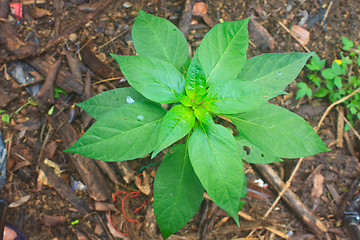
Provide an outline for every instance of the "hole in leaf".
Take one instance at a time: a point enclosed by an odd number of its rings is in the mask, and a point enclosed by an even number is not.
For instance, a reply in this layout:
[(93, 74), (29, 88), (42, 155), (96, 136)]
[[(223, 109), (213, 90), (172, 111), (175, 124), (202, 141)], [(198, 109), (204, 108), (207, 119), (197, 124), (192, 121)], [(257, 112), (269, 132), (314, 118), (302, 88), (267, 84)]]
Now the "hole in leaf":
[(243, 148), (245, 152), (246, 150), (246, 154), (249, 155), (250, 153), (250, 148), (248, 146), (244, 146)]
[(264, 154), (261, 154), (261, 157), (264, 157)]

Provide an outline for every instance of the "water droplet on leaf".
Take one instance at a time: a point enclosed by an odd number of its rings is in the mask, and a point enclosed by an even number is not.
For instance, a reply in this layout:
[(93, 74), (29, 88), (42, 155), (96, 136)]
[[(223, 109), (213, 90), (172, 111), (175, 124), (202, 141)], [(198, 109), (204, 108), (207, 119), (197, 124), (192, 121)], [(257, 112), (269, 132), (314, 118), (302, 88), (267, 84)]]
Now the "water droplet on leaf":
[(134, 103), (135, 101), (132, 97), (128, 96), (126, 98), (126, 102), (129, 103)]
[(282, 72), (279, 71), (277, 74), (278, 76), (282, 75)]
[(140, 121), (144, 120), (144, 116), (142, 115), (138, 115), (137, 118), (138, 121)]

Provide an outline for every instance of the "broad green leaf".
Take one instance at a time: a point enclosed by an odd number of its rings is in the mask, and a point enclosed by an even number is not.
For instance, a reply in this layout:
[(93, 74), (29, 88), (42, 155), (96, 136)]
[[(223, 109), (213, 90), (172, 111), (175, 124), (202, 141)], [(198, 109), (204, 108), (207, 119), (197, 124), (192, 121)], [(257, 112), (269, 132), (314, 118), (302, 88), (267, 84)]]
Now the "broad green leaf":
[(243, 137), (239, 135), (235, 137), (235, 138), (239, 147), (241, 156), (244, 161), (255, 164), (264, 164), (276, 162), (282, 162), (282, 159), (278, 157), (273, 156), (270, 154), (265, 152), (259, 148), (252, 144)]
[(83, 102), (75, 104), (84, 110), (92, 117), (97, 120), (101, 117), (107, 112), (126, 104), (130, 104), (136, 102), (151, 102), (143, 96), (132, 87), (123, 87), (125, 88), (120, 88), (107, 91), (99, 94)]
[(187, 146), (183, 144), (176, 144), (171, 149), (171, 153), (166, 155), (156, 173), (154, 184), (154, 211), (157, 223), (164, 239), (176, 232), (190, 221), (197, 211), (202, 201), (204, 190), (190, 163)]
[(325, 145), (310, 125), (303, 119), (299, 116), (285, 109), (272, 104), (265, 103), (257, 108), (245, 113), (233, 115), (227, 115), (236, 126), (240, 134), (246, 138), (247, 140), (271, 155), (284, 158), (294, 158), (310, 156), (320, 152), (328, 151)]
[(339, 90), (342, 86), (342, 81), (341, 77), (337, 76), (336, 78), (335, 76), (334, 83), (335, 85)]
[(241, 70), (246, 60), (246, 54), (248, 47), (248, 29), (247, 29), (249, 18), (241, 21), (226, 22), (215, 25), (205, 36), (201, 42), (199, 49), (199, 59), (206, 75), (207, 83), (207, 87), (219, 80), (226, 79), (235, 79), (238, 74)]
[(296, 95), (296, 99), (299, 99), (305, 96), (306, 94), (306, 88), (301, 88), (297, 91)]
[(242, 197), (244, 182), (246, 180), (243, 165), (237, 144), (233, 136), (225, 127), (218, 125), (214, 128), (208, 128), (200, 122), (190, 137), (189, 144), (189, 152), (190, 160), (196, 174), (212, 200), (220, 207), (226, 211), (233, 217), (235, 221), (239, 224), (238, 217), (238, 213), (240, 206), (240, 198)]
[(329, 90), (325, 88), (321, 88), (316, 92), (314, 94), (315, 97), (319, 97), (321, 98), (326, 96), (329, 92)]
[(157, 142), (156, 147), (151, 157), (153, 157), (162, 150), (187, 135), (192, 128), (195, 122), (195, 117), (192, 109), (191, 109), (180, 104), (173, 107), (168, 111), (163, 120), (160, 128), (159, 135)]
[(330, 80), (335, 78), (336, 76), (330, 68), (326, 68), (328, 69), (324, 69), (322, 72), (321, 70), (321, 74), (325, 79)]
[(200, 102), (203, 95), (205, 94), (206, 90), (206, 77), (198, 57), (198, 51), (196, 51), (189, 67), (187, 73), (185, 80), (185, 88), (187, 96), (188, 96), (196, 102), (194, 103), (198, 103)]
[(153, 101), (161, 103), (172, 103), (178, 101), (175, 93), (180, 94), (184, 94), (184, 79), (180, 72), (168, 63), (157, 59), (141, 56), (112, 55), (120, 65), (120, 68), (130, 85), (147, 98)]
[(65, 151), (80, 154), (90, 158), (107, 161), (118, 161), (129, 160), (144, 156), (154, 150), (158, 135), (160, 122), (165, 114), (165, 110), (156, 104), (145, 102), (136, 102), (131, 104), (127, 104), (117, 108), (107, 113), (94, 124), (82, 136), (73, 146)]
[(237, 80), (232, 80), (220, 81), (208, 88), (207, 94), (203, 101), (203, 105), (205, 106), (208, 111), (218, 114), (225, 114), (223, 113), (233, 114), (247, 111), (267, 101), (280, 93), (276, 89), (265, 86), (260, 85), (256, 83)]
[(353, 41), (352, 41), (347, 38), (343, 36), (341, 36), (342, 41), (344, 45), (343, 48), (343, 50), (350, 50), (354, 45)]
[(341, 75), (343, 71), (342, 70), (340, 65), (335, 61), (334, 61), (331, 67), (332, 72), (336, 75)]
[(254, 57), (247, 60), (243, 69), (239, 74), (238, 77), (240, 79), (247, 82), (253, 82), (263, 86), (271, 87), (278, 90), (282, 90), (294, 80), (300, 72), (306, 62), (313, 53), (268, 53), (270, 54), (265, 54)]
[(149, 14), (144, 13), (141, 9), (132, 27), (132, 38), (135, 49), (139, 55), (156, 58), (167, 62), (179, 69), (184, 65), (188, 57), (188, 51), (189, 53), (187, 42), (182, 32), (173, 24), (168, 20)]

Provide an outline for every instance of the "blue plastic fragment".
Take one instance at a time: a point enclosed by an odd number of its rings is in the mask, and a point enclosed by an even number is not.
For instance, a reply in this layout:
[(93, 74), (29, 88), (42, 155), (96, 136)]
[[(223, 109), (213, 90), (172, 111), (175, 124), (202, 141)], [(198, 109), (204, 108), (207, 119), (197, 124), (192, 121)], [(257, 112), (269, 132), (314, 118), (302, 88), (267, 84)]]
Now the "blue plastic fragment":
[(7, 153), (5, 145), (3, 141), (1, 131), (0, 132), (0, 188), (1, 190), (4, 186), (6, 182), (6, 166), (7, 160), (6, 162), (7, 157)]

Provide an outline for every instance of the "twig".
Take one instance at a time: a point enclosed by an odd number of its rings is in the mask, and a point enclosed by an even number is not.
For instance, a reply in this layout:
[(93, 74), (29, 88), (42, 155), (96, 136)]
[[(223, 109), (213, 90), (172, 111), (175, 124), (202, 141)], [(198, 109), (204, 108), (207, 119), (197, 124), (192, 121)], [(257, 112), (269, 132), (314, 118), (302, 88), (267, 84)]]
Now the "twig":
[(301, 42), (299, 39), (300, 38), (298, 38), (285, 26), (282, 22), (278, 21), (278, 22), (280, 25), (281, 26), (297, 41), (308, 53), (312, 52), (302, 43)]
[(325, 118), (332, 108), (339, 104), (343, 102), (354, 95), (355, 94), (360, 91), (360, 88), (356, 89), (355, 91), (341, 99), (331, 104), (326, 110), (320, 120), (317, 127), (315, 129), (316, 133), (319, 130)]
[(98, 81), (94, 83), (91, 84), (93, 85), (97, 85), (97, 84), (110, 81), (119, 80), (123, 79), (123, 77), (112, 77), (114, 78), (109, 78)]
[(360, 140), (360, 136), (359, 134), (352, 125), (347, 118), (343, 115), (341, 111), (338, 110), (339, 115), (343, 118), (344, 121), (348, 124), (350, 128), (354, 133), (359, 140)]
[(186, 39), (188, 38), (189, 28), (190, 20), (191, 22), (193, 8), (194, 2), (193, 0), (186, 0), (185, 2), (185, 6), (180, 20), (179, 27), (180, 30), (184, 35)]
[(331, 1), (327, 9), (325, 15), (324, 13), (324, 17), (322, 23), (323, 27), (325, 24), (325, 20), (326, 20), (330, 9), (333, 3), (333, 1)]

